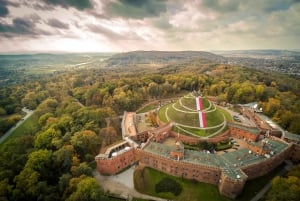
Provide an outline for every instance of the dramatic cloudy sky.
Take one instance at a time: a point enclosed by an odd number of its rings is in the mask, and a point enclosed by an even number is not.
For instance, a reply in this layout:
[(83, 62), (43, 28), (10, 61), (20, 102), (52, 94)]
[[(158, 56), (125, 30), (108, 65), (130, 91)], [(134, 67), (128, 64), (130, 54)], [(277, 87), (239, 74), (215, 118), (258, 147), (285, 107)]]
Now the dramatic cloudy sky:
[(47, 51), (71, 51), (80, 52), (111, 51), (154, 50), (221, 50), (244, 49), (300, 49), (300, 0), (0, 0), (0, 52)]

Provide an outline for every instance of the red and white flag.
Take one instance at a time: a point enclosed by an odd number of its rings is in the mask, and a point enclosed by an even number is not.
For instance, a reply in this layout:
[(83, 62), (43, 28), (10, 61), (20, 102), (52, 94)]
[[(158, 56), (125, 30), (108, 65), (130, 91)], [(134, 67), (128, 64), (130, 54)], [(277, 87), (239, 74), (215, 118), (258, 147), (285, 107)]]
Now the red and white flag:
[(206, 119), (205, 114), (206, 113), (202, 112), (203, 108), (203, 104), (202, 99), (201, 97), (196, 97), (196, 102), (197, 110), (199, 113), (199, 120), (200, 126), (201, 128), (205, 128), (206, 126)]

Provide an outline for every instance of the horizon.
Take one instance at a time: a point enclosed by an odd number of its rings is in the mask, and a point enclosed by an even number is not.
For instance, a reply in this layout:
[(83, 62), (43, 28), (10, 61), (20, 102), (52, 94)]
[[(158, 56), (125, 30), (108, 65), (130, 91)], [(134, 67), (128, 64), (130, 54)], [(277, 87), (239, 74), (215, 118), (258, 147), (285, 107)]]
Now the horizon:
[(54, 55), (73, 54), (117, 54), (135, 52), (207, 52), (215, 54), (218, 52), (233, 52), (252, 51), (282, 51), (299, 52), (300, 54), (300, 49), (237, 49), (234, 49), (230, 50), (138, 50), (126, 51), (120, 52), (122, 51), (108, 52), (81, 52), (61, 51), (29, 51), (17, 52), (19, 51), (13, 52), (0, 52), (0, 54), (1, 56), (8, 55), (8, 56), (13, 55), (27, 55), (50, 54)]
[(257, 0), (250, 1), (230, 0), (189, 0), (185, 1), (173, 0), (145, 0), (141, 1), (127, 0), (39, 0), (28, 1), (8, 0), (0, 0), (0, 54), (20, 52), (69, 52), (73, 53), (92, 52), (127, 52), (141, 50), (149, 51), (154, 50), (177, 51), (227, 51), (261, 49), (274, 49), (283, 50), (300, 49), (300, 21), (300, 1), (296, 0), (278, 1), (267, 0), (263, 1)]

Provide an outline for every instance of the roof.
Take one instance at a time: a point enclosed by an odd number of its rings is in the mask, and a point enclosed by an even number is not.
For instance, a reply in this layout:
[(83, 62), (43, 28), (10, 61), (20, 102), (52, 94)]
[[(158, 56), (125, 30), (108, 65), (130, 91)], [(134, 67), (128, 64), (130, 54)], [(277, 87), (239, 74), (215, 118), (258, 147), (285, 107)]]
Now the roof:
[[(184, 150), (184, 157), (181, 161), (198, 165), (206, 166), (212, 168), (214, 168), (222, 170), (225, 174), (233, 179), (237, 179), (247, 177), (238, 167), (234, 167), (233, 164), (225, 160), (222, 157), (202, 151)], [(145, 151), (158, 155), (171, 159), (172, 159), (170, 153), (174, 148), (175, 147), (166, 146), (162, 144), (154, 142), (150, 142), (144, 149)]]
[(285, 132), (284, 137), (285, 138), (286, 138), (293, 141), (300, 142), (300, 135), (291, 133), (289, 132)]
[[(270, 138), (266, 138), (264, 139), (266, 143), (265, 146), (265, 148), (270, 151), (272, 151), (276, 153), (280, 152), (285, 148), (289, 145), (288, 144), (280, 141), (274, 140)], [(248, 143), (254, 145), (258, 147), (262, 147), (262, 145), (261, 141), (257, 142), (250, 142)]]
[[(208, 153), (204, 151), (184, 150), (184, 157), (181, 161), (194, 164), (199, 165), (205, 166), (222, 170), (224, 174), (233, 179), (247, 178), (247, 176), (241, 169), (242, 167), (262, 161), (268, 159), (264, 156), (255, 155), (248, 149), (244, 148), (235, 151), (226, 153), (219, 155)], [(147, 146), (144, 147), (144, 150), (151, 153), (165, 157), (171, 159), (175, 159), (171, 157), (170, 152), (175, 149), (175, 146), (168, 146), (158, 143), (154, 142), (150, 142)], [(273, 140), (268, 138), (267, 141), (266, 146), (275, 154), (280, 152), (288, 146), (288, 144), (280, 141)], [(261, 143), (251, 143), (261, 147)]]
[(257, 115), (265, 122), (273, 129), (279, 130), (282, 131), (284, 130), (276, 123), (268, 117), (260, 113), (261, 114), (256, 113), (256, 115)]
[[(103, 151), (96, 156), (96, 158), (108, 158), (113, 157), (126, 151), (130, 148), (130, 149), (133, 148), (129, 146), (127, 141), (123, 140), (118, 142), (113, 144), (114, 145), (108, 146), (105, 150), (105, 152)], [(115, 153), (115, 155), (112, 154)]]

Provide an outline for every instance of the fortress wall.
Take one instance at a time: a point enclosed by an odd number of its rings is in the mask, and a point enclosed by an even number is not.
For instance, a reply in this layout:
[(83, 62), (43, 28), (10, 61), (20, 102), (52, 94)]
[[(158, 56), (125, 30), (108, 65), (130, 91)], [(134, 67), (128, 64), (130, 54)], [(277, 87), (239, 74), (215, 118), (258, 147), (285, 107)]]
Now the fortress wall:
[(185, 144), (193, 145), (197, 145), (200, 142), (205, 141), (213, 143), (217, 143), (228, 139), (230, 135), (230, 131), (228, 130), (216, 137), (210, 138), (199, 138), (191, 136), (183, 135), (184, 134), (179, 134), (173, 131), (170, 131), (170, 136), (176, 138), (177, 140), (179, 136), (179, 140)]
[(207, 141), (211, 143), (218, 143), (224, 141), (228, 139), (230, 135), (230, 130), (228, 130), (224, 132), (216, 137), (205, 139), (201, 139), (201, 141)]
[(181, 134), (177, 134), (179, 133), (172, 131), (171, 130), (169, 135), (172, 137), (173, 137), (182, 142), (185, 144), (195, 145), (198, 144), (199, 140), (200, 139), (192, 136), (189, 136)]
[(212, 184), (217, 185), (219, 181), (221, 173), (221, 170), (217, 168), (202, 165), (184, 162), (179, 160), (179, 161), (170, 158), (166, 158), (158, 155), (152, 154), (143, 150), (140, 149), (136, 151), (139, 156), (139, 166), (144, 167), (149, 167), (174, 176), (181, 177), (189, 179), (194, 179), (198, 181)]
[(236, 138), (242, 139), (245, 138), (251, 140), (255, 142), (258, 140), (259, 136), (258, 134), (254, 134), (249, 131), (243, 129), (239, 129), (239, 128), (229, 126), (230, 135)]
[(264, 175), (270, 172), (271, 171), (283, 162), (289, 155), (291, 151), (292, 147), (290, 144), (285, 150), (281, 151), (283, 152), (278, 153), (270, 158), (266, 158), (264, 161), (260, 161), (256, 163), (246, 166), (245, 166), (241, 168), (244, 173), (248, 176), (248, 179), (253, 179)]
[(289, 158), (295, 163), (299, 163), (300, 161), (300, 145), (296, 144), (292, 144), (291, 153), (290, 151)]
[(136, 136), (131, 137), (132, 139), (132, 140), (143, 143), (147, 141), (148, 137), (148, 131), (144, 131), (144, 132), (139, 133), (138, 132)]
[(247, 178), (241, 179), (235, 179), (229, 178), (223, 171), (221, 174), (219, 186), (218, 185), (219, 189), (220, 194), (221, 194), (228, 197), (233, 198), (234, 198), (238, 195), (242, 193), (244, 186), (247, 180)]
[(111, 158), (97, 158), (95, 159), (97, 163), (97, 169), (99, 173), (104, 174), (112, 175), (117, 173), (124, 169), (125, 168), (131, 165), (136, 161), (134, 148), (131, 148), (131, 149), (122, 153), (121, 154)]

